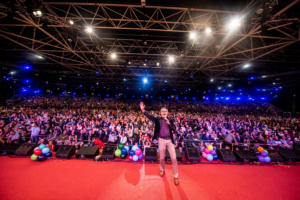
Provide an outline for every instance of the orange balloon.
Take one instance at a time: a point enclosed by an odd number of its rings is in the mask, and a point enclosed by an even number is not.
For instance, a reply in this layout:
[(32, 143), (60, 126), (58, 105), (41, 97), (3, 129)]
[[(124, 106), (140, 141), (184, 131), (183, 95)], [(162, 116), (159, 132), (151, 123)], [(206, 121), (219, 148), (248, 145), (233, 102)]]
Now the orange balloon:
[(258, 150), (260, 153), (264, 151), (264, 148), (262, 147), (258, 147)]

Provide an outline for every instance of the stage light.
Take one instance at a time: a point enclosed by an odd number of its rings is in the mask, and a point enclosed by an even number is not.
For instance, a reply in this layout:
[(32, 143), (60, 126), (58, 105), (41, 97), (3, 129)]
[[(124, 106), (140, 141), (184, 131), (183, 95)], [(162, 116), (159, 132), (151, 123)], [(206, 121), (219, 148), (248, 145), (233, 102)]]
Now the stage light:
[(165, 80), (163, 81), (166, 83), (169, 81)]
[(93, 28), (90, 26), (86, 26), (85, 31), (85, 32), (89, 34), (93, 33)]
[(24, 83), (30, 83), (30, 81), (31, 80), (28, 79), (24, 80)]
[(191, 40), (195, 40), (197, 37), (197, 33), (195, 31), (191, 31), (189, 34), (189, 39)]
[(45, 58), (43, 56), (36, 54), (35, 57), (36, 58), (40, 60), (43, 60)]
[(29, 65), (23, 65), (22, 68), (24, 71), (29, 71), (33, 68)]
[(250, 78), (249, 76), (249, 80), (255, 80), (255, 77), (251, 76)]
[(206, 27), (205, 32), (207, 34), (211, 34), (212, 31), (210, 27)]
[(145, 66), (146, 66), (146, 63), (142, 64)]
[(8, 81), (11, 79), (8, 77), (6, 77), (5, 80)]
[(143, 83), (146, 84), (148, 83), (148, 80), (145, 76), (143, 79)]
[(41, 90), (39, 89), (35, 90), (34, 89), (34, 94), (40, 94), (41, 92)]
[(274, 85), (276, 85), (276, 82), (271, 83)]
[(169, 63), (171, 64), (175, 62), (175, 57), (173, 55), (169, 55), (168, 58)]
[(214, 82), (214, 79), (212, 78), (211, 77), (210, 82)]
[(40, 10), (34, 10), (33, 13), (34, 16), (37, 17), (42, 17), (42, 11)]
[(117, 54), (115, 53), (111, 53), (110, 58), (111, 56), (111, 59), (115, 60), (117, 58)]
[(11, 75), (15, 75), (16, 73), (16, 71), (12, 71), (8, 73)]
[(250, 67), (252, 65), (249, 63), (247, 63), (243, 65), (243, 69), (246, 69)]
[(235, 30), (241, 26), (241, 17), (237, 16), (235, 17), (234, 17), (228, 22), (227, 27), (227, 28), (230, 32)]
[(262, 75), (261, 78), (267, 78), (267, 75)]
[(158, 62), (157, 61), (156, 66), (160, 66), (160, 63)]
[(228, 87), (232, 87), (232, 84), (228, 84)]
[(69, 24), (72, 25), (74, 24), (74, 21), (73, 20), (69, 20)]
[(123, 78), (123, 81), (126, 82), (128, 80), (125, 78)]
[(219, 90), (221, 90), (223, 88), (219, 86), (218, 89)]

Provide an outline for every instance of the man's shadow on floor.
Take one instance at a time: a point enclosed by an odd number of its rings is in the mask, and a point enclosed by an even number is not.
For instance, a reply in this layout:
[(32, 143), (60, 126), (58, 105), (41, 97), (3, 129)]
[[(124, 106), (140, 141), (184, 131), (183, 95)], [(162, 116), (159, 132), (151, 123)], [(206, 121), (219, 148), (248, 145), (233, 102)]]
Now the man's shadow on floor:
[[(163, 181), (166, 195), (166, 199), (173, 199), (172, 193), (171, 191), (170, 184), (166, 176), (166, 174), (162, 179)], [(175, 186), (179, 194), (180, 198), (180, 199), (184, 200), (188, 200), (188, 199), (185, 193), (180, 184), (179, 182), (179, 185)], [(174, 182), (170, 183), (173, 184), (174, 184)]]

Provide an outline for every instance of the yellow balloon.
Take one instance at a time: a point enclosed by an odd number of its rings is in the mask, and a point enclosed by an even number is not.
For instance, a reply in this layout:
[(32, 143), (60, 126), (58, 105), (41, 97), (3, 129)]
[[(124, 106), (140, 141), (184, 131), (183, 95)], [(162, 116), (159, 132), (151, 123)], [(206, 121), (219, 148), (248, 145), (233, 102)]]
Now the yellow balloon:
[(208, 147), (207, 147), (209, 151), (213, 150), (213, 146), (212, 145), (208, 145)]

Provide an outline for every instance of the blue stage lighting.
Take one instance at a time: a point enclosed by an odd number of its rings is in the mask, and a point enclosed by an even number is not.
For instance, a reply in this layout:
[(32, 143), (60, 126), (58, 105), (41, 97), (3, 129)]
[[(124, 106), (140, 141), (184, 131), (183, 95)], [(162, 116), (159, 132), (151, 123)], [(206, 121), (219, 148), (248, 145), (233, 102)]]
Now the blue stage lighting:
[(32, 66), (27, 64), (22, 66), (22, 70), (27, 71), (31, 71), (32, 70)]
[(34, 89), (34, 94), (40, 94), (41, 92), (41, 90), (39, 89), (35, 90)]
[(32, 81), (30, 79), (26, 79), (25, 81), (24, 79), (24, 83), (30, 83)]
[(143, 83), (146, 84), (148, 83), (148, 80), (145, 76), (143, 79)]

